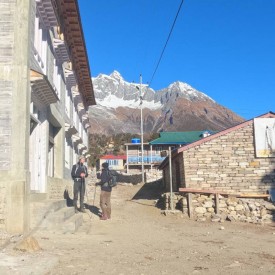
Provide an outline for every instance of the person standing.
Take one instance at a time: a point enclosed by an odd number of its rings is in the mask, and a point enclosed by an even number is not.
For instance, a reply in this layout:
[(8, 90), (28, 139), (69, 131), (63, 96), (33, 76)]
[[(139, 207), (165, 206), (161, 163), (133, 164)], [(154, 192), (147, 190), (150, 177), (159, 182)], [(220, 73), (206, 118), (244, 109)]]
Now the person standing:
[[(100, 205), (102, 212), (101, 218), (99, 219), (104, 220), (111, 219), (111, 197), (112, 187), (109, 186), (110, 175), (109, 164), (106, 162), (102, 164), (102, 168), (101, 175), (99, 172), (98, 177), (98, 179), (102, 180), (96, 185), (100, 185), (101, 187), (100, 201)], [(114, 171), (111, 172), (114, 173)]]
[(84, 164), (86, 159), (84, 156), (80, 156), (77, 164), (73, 165), (71, 172), (71, 175), (74, 181), (73, 193), (74, 195), (73, 199), (73, 203), (75, 210), (76, 214), (78, 211), (77, 204), (78, 196), (78, 192), (80, 195), (80, 212), (85, 212), (84, 208), (84, 204), (85, 184), (85, 179), (88, 175), (88, 171), (86, 166)]

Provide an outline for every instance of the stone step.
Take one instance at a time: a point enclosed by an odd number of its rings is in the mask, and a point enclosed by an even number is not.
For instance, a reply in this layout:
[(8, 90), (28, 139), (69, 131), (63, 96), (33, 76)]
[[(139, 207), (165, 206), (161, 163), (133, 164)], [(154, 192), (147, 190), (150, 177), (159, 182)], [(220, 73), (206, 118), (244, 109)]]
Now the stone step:
[(63, 224), (69, 219), (76, 214), (73, 207), (65, 207), (53, 213), (52, 213), (46, 217), (45, 218), (40, 225), (39, 228), (44, 230), (57, 229), (58, 227), (62, 227)]
[(37, 201), (31, 202), (31, 228), (40, 227), (41, 223), (51, 214), (56, 212), (61, 209), (66, 207), (66, 200), (44, 200), (42, 201)]
[(77, 213), (79, 214), (76, 214), (71, 217), (63, 223), (61, 228), (64, 234), (65, 233), (72, 233), (76, 232), (83, 223), (83, 215), (81, 213)]

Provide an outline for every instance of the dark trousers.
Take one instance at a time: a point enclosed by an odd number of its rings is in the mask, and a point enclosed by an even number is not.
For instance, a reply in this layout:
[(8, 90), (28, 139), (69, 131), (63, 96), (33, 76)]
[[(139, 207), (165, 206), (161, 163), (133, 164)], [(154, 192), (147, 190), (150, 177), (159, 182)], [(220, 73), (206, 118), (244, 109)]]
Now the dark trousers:
[(74, 184), (74, 188), (73, 193), (74, 191), (74, 196), (73, 203), (75, 208), (77, 207), (78, 193), (80, 193), (80, 208), (83, 209), (84, 207), (84, 202), (85, 186), (85, 180), (84, 179), (77, 181), (75, 179)]

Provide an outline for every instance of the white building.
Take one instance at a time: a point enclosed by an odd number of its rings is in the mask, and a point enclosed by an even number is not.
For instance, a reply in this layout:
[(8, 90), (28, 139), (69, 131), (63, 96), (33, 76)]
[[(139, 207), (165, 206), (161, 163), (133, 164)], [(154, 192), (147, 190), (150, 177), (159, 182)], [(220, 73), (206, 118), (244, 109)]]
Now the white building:
[(0, 57), (1, 63), (1, 93), (6, 96), (0, 96), (0, 150), (4, 153), (0, 155), (0, 228), (12, 232), (21, 232), (28, 231), (30, 227), (30, 205), (35, 196), (44, 199), (62, 198), (66, 185), (71, 184), (70, 171), (73, 164), (77, 161), (78, 155), (88, 155), (88, 130), (90, 126), (87, 112), (90, 105), (94, 105), (95, 101), (88, 60), (78, 7), (77, 0), (21, 0), (19, 1), (8, 1), (0, 4), (0, 15), (5, 18), (5, 26), (1, 34), (6, 38), (2, 43), (3, 53)]

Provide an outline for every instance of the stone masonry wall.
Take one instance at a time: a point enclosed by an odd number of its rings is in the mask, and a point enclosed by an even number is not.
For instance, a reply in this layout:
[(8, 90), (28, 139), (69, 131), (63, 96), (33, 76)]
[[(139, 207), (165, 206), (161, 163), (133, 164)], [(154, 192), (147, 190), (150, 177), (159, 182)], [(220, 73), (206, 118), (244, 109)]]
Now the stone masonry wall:
[(246, 193), (264, 193), (272, 187), (275, 188), (275, 158), (255, 158), (253, 123), (253, 121), (249, 125), (245, 127), (209, 141), (183, 152), (185, 181), (181, 181), (181, 186), (189, 188), (216, 189), (225, 191), (231, 193), (237, 192)]
[[(48, 188), (47, 192), (48, 192), (49, 199), (57, 200), (64, 199), (64, 196), (67, 195), (72, 198), (73, 196), (73, 181), (61, 179), (59, 178), (54, 178), (48, 177)], [(67, 194), (64, 193), (66, 192)]]
[[(197, 221), (205, 221), (222, 222), (226, 220), (231, 221), (239, 221), (251, 223), (270, 223), (275, 221), (275, 205), (271, 202), (267, 201), (263, 199), (247, 198), (227, 197), (219, 195), (219, 210), (217, 214), (216, 203), (214, 195), (192, 194), (191, 213), (191, 218)], [(180, 210), (184, 215), (188, 216), (190, 212), (188, 208), (188, 199), (187, 195), (183, 195), (175, 192), (173, 197), (174, 209)], [(159, 206), (164, 210), (170, 210), (170, 193), (164, 193), (158, 203)]]

